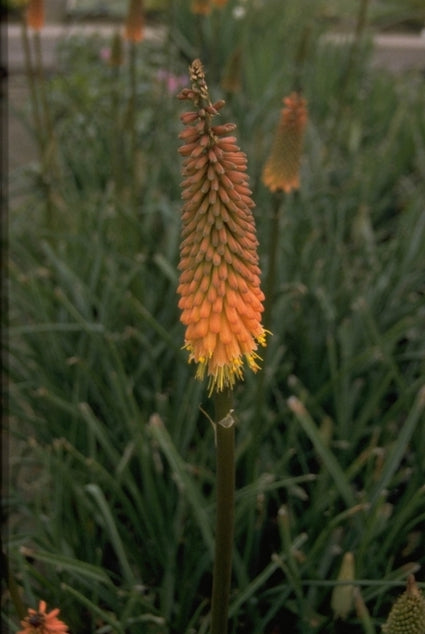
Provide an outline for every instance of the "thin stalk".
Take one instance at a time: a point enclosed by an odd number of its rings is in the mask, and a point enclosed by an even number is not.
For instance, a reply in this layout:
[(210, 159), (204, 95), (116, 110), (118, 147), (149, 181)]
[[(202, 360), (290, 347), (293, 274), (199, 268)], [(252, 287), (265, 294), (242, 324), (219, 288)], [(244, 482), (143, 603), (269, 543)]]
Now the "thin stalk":
[(122, 174), (120, 145), (121, 137), (120, 104), (120, 90), (119, 86), (120, 76), (120, 71), (119, 67), (112, 67), (111, 72), (111, 101), (112, 119), (113, 123), (111, 132), (112, 138), (111, 147), (112, 145), (112, 169), (114, 190), (117, 198), (119, 198), (122, 190), (122, 181), (121, 174)]
[(34, 68), (32, 58), (28, 29), (24, 16), (21, 23), (22, 42), (23, 44), (25, 68), (30, 94), (32, 112), (35, 137), (37, 141), (40, 157), (42, 156), (44, 144), (42, 132), (43, 132), (40, 110), (39, 97), (37, 91)]
[(339, 138), (340, 130), (340, 125), (342, 118), (347, 89), (351, 81), (352, 75), (357, 63), (360, 44), (367, 22), (367, 12), (369, 0), (361, 0), (357, 17), (356, 26), (353, 41), (349, 53), (347, 63), (344, 69), (340, 84), (340, 90), (337, 110), (334, 122), (332, 133), (330, 138), (333, 139), (333, 146), (336, 147), (336, 142)]
[(136, 204), (136, 195), (137, 191), (136, 182), (137, 146), (136, 131), (136, 88), (137, 84), (136, 59), (136, 43), (132, 41), (129, 44), (129, 72), (130, 88), (129, 111), (130, 145), (130, 175), (131, 181), (130, 185), (132, 206), (135, 208)]
[(52, 179), (57, 182), (59, 179), (59, 172), (57, 156), (57, 147), (54, 128), (47, 96), (42, 55), (41, 39), (39, 31), (33, 32), (33, 39), (35, 55), (35, 74), (38, 84), (38, 93), (40, 97), (41, 117), (43, 132), (42, 169), (43, 181), (46, 193), (46, 208), (48, 225), (50, 228), (53, 218), (53, 196)]
[(283, 198), (282, 192), (278, 192), (273, 195), (273, 200), (272, 217), (270, 225), (270, 230), (268, 252), (268, 267), (267, 276), (265, 282), (265, 296), (263, 320), (264, 328), (269, 331), (271, 320), (271, 311), (276, 282), (276, 274), (278, 253), (281, 209)]
[[(272, 216), (269, 228), (268, 253), (268, 268), (264, 286), (265, 290), (265, 295), (263, 319), (264, 328), (269, 331), (271, 323), (272, 309), (276, 283), (276, 275), (278, 255), (281, 211), (283, 200), (283, 193), (279, 191), (273, 195), (272, 204)], [(252, 431), (254, 444), (261, 431), (263, 420), (262, 411), (264, 404), (264, 389), (265, 373), (263, 369), (258, 375), (256, 399), (255, 404), (255, 413), (253, 417)], [(255, 469), (256, 451), (248, 451), (247, 475), (251, 480), (255, 480)], [(268, 347), (262, 349), (262, 365), (265, 366), (266, 358)]]
[(211, 617), (211, 634), (227, 634), (228, 628), (228, 613), (231, 582), (234, 524), (235, 468), (235, 422), (232, 416), (232, 390), (226, 390), (219, 393), (214, 393), (216, 444), (217, 485), (216, 517), (215, 554), (213, 577)]

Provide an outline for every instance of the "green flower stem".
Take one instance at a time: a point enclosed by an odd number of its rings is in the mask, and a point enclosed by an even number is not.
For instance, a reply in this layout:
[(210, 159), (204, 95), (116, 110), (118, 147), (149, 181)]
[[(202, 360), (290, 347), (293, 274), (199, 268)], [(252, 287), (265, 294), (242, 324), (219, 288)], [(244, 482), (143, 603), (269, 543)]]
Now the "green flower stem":
[(21, 25), (22, 41), (24, 53), (25, 69), (29, 88), (34, 126), (34, 133), (38, 145), (40, 157), (42, 156), (43, 152), (44, 142), (42, 136), (43, 129), (42, 128), (39, 100), (35, 78), (35, 73), (32, 60), (30, 43), (27, 25), (23, 16), (22, 15)]
[(137, 192), (136, 175), (137, 153), (136, 115), (137, 83), (137, 51), (135, 42), (130, 42), (129, 47), (129, 75), (130, 87), (129, 110), (130, 147), (130, 176), (131, 180), (130, 184), (131, 192), (131, 200), (134, 210), (136, 207)]
[(268, 262), (268, 269), (265, 284), (265, 298), (263, 320), (263, 325), (266, 330), (270, 330), (271, 316), (271, 310), (273, 303), (276, 280), (276, 274), (279, 242), (279, 231), (280, 219), (283, 196), (282, 192), (278, 192), (273, 195), (273, 202), (272, 217), (270, 225), (270, 230), (268, 251), (269, 255)]
[(214, 395), (215, 414), (217, 481), (217, 493), (215, 554), (213, 578), (211, 617), (211, 634), (226, 634), (228, 630), (228, 611), (231, 579), (234, 524), (235, 467), (235, 422), (232, 416), (232, 390), (226, 390)]

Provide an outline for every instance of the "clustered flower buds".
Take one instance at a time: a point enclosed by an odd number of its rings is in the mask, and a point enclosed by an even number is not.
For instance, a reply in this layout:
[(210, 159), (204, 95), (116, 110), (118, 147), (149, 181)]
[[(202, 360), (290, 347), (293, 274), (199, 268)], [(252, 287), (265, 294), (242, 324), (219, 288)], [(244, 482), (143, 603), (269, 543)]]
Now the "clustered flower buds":
[(416, 583), (414, 576), (410, 575), (408, 578), (406, 591), (402, 595), (398, 597), (391, 610), (387, 620), (382, 629), (384, 634), (424, 634), (425, 630), (425, 598), (423, 594), (419, 589)]
[(209, 15), (214, 7), (224, 7), (227, 3), (228, 0), (191, 0), (191, 12), (195, 14), (202, 15)]
[(135, 43), (142, 41), (144, 34), (144, 17), (143, 0), (129, 0), (129, 5), (125, 23), (124, 36), (127, 41)]
[(273, 192), (281, 190), (287, 193), (300, 187), (300, 169), (303, 139), (308, 116), (306, 101), (298, 92), (294, 92), (282, 100), (285, 106), (281, 111), (280, 120), (269, 157), (264, 167), (262, 178), (264, 184)]
[(44, 26), (45, 21), (44, 4), (44, 0), (29, 0), (26, 10), (26, 20), (27, 26), (31, 28), (36, 31), (40, 31)]
[(196, 59), (190, 67), (191, 88), (182, 89), (179, 99), (192, 101), (196, 109), (183, 114), (181, 118), (186, 127), (179, 135), (185, 144), (178, 150), (184, 158), (182, 192), (184, 203), (182, 215), (182, 237), (179, 268), (181, 272), (178, 289), (182, 323), (186, 326), (185, 347), (190, 353), (190, 360), (198, 363), (197, 378), (209, 377), (209, 392), (233, 387), (236, 379), (242, 379), (244, 361), (254, 371), (258, 370), (257, 344), (265, 345), (265, 331), (261, 323), (264, 295), (260, 288), (260, 271), (258, 262), (256, 230), (252, 210), (254, 204), (248, 184), (246, 155), (237, 146), (235, 137), (229, 134), (237, 127), (233, 124), (213, 125), (212, 121), (224, 105), (223, 101), (211, 104), (202, 64)]

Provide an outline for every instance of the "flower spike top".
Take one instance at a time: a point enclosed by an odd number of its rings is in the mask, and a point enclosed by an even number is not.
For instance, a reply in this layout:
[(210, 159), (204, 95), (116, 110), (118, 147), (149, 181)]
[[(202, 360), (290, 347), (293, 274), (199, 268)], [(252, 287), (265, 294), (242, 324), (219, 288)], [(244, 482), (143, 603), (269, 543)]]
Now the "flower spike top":
[(60, 611), (58, 608), (54, 609), (48, 613), (46, 613), (46, 601), (40, 601), (38, 611), (30, 608), (28, 610), (28, 615), (21, 623), (24, 629), (19, 631), (17, 634), (68, 634), (68, 628), (66, 624), (56, 617)]
[(300, 185), (299, 176), (301, 157), (303, 138), (308, 116), (306, 101), (298, 92), (294, 92), (282, 100), (285, 106), (281, 111), (280, 120), (269, 157), (264, 167), (262, 177), (263, 183), (273, 192), (282, 190), (287, 193), (293, 190), (298, 189)]
[(246, 172), (246, 157), (236, 144), (236, 138), (228, 135), (236, 128), (234, 124), (213, 125), (213, 119), (224, 105), (224, 100), (211, 104), (202, 64), (196, 59), (190, 67), (191, 88), (182, 89), (179, 99), (193, 101), (194, 110), (183, 114), (180, 118), (186, 127), (179, 135), (184, 144), (178, 151), (184, 158), (183, 169), (182, 196), (184, 203), (182, 214), (182, 239), (180, 253), (179, 307), (182, 311), (181, 320), (186, 327), (185, 347), (190, 353), (189, 360), (198, 364), (197, 379), (209, 378), (209, 393), (233, 387), (237, 379), (242, 379), (244, 362), (254, 372), (259, 369), (257, 350), (258, 344), (265, 345), (265, 331), (261, 323), (264, 295), (260, 288), (260, 274), (255, 225), (252, 210), (254, 206)]
[(26, 10), (26, 20), (27, 26), (31, 28), (36, 31), (40, 31), (44, 26), (45, 21), (44, 6), (44, 0), (29, 0)]
[(128, 10), (125, 22), (124, 35), (125, 39), (130, 42), (137, 43), (143, 40), (144, 36), (144, 15), (143, 0), (129, 0)]

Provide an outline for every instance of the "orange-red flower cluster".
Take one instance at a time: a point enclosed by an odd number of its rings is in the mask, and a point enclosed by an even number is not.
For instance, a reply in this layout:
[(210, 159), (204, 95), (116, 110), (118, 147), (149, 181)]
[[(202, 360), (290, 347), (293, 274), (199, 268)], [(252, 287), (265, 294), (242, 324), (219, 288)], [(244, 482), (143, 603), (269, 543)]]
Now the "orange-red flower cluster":
[(142, 41), (144, 34), (144, 15), (143, 0), (129, 0), (129, 4), (124, 31), (124, 36), (126, 40), (136, 43)]
[(68, 634), (68, 628), (66, 624), (56, 617), (60, 611), (58, 608), (54, 609), (48, 613), (46, 611), (46, 601), (40, 601), (38, 611), (30, 608), (28, 610), (28, 615), (20, 624), (24, 627), (17, 634)]
[(279, 124), (269, 157), (264, 167), (262, 177), (263, 182), (272, 192), (282, 190), (287, 193), (300, 187), (300, 169), (303, 139), (308, 116), (306, 101), (299, 93), (294, 92), (282, 100), (285, 106), (281, 111), (281, 115)]
[(227, 4), (228, 0), (191, 0), (190, 8), (192, 13), (200, 15), (209, 15), (214, 7), (223, 7)]
[(44, 25), (45, 21), (44, 6), (44, 0), (29, 0), (25, 15), (26, 19), (27, 26), (33, 29), (38, 31), (42, 29)]
[(179, 268), (181, 272), (178, 289), (182, 323), (186, 326), (185, 347), (190, 353), (190, 360), (198, 363), (197, 378), (209, 377), (209, 392), (233, 386), (237, 378), (242, 380), (244, 361), (255, 372), (258, 368), (257, 344), (265, 345), (265, 332), (261, 322), (264, 295), (260, 288), (260, 271), (258, 262), (256, 230), (252, 211), (253, 203), (246, 173), (246, 156), (238, 147), (234, 136), (228, 135), (236, 128), (234, 124), (213, 125), (212, 119), (224, 105), (223, 101), (211, 104), (202, 65), (198, 59), (190, 67), (191, 88), (183, 89), (178, 98), (194, 102), (194, 110), (183, 114), (181, 118), (186, 127), (179, 135), (185, 144), (178, 150), (184, 158), (182, 192), (184, 202), (182, 218), (182, 237)]

